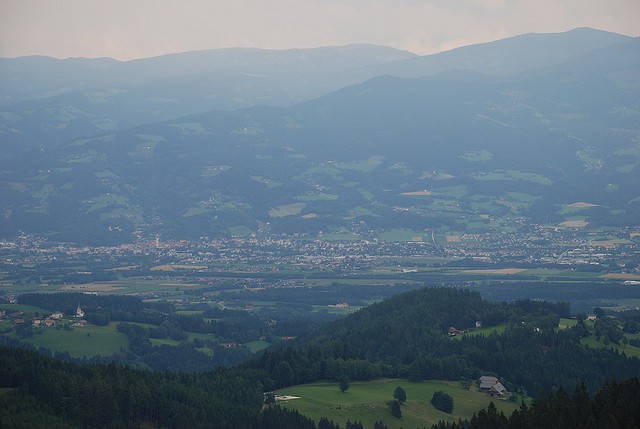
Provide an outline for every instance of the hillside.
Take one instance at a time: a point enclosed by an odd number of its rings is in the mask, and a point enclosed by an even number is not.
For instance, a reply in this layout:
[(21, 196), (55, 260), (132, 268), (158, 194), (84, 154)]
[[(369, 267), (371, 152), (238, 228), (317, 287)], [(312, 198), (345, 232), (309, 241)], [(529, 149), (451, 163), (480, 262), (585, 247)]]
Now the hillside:
[[(616, 419), (635, 419), (637, 415), (615, 405), (637, 397), (640, 363), (610, 349), (590, 349), (580, 345), (579, 321), (573, 328), (557, 330), (559, 314), (567, 311), (566, 305), (531, 301), (504, 304), (485, 302), (478, 294), (467, 290), (425, 288), (396, 296), (365, 308), (344, 319), (321, 327), (288, 346), (272, 350), (238, 367), (199, 373), (182, 373), (141, 371), (118, 365), (80, 365), (51, 359), (35, 352), (2, 345), (0, 350), (0, 423), (5, 427), (83, 427), (209, 427), (214, 420), (220, 428), (315, 428), (316, 424), (301, 416), (273, 406), (262, 408), (263, 392), (316, 380), (330, 380), (337, 392), (336, 380), (345, 374), (353, 381), (408, 377), (412, 383), (435, 379), (466, 380), (469, 384), (481, 374), (496, 373), (510, 392), (535, 394), (554, 391), (557, 396), (540, 397), (531, 407), (523, 406), (508, 420), (490, 405), (471, 419), (473, 427), (517, 427), (518, 421), (545, 418), (548, 422), (570, 417), (580, 422), (588, 415), (577, 416), (565, 392), (575, 392), (572, 397), (576, 407), (591, 400), (588, 395), (600, 391), (593, 401), (599, 406), (589, 407), (589, 417), (599, 422), (611, 413)], [(479, 317), (485, 327), (504, 321), (510, 325), (503, 333), (480, 336), (449, 337), (445, 327), (454, 322), (459, 329), (471, 329)], [(425, 404), (413, 398), (404, 410), (422, 414)], [(546, 401), (554, 407), (563, 406), (564, 413), (546, 413), (540, 406)], [(426, 383), (406, 391), (416, 395), (434, 388)], [(482, 426), (492, 419), (502, 426)], [(383, 407), (377, 405), (377, 415), (384, 416)], [(577, 423), (561, 427), (580, 427)], [(459, 391), (458, 400), (466, 395)]]
[[(132, 240), (134, 231), (180, 238), (254, 233), (259, 230), (280, 233), (386, 230), (395, 228), (471, 232), (498, 231), (528, 222), (556, 225), (576, 221), (593, 227), (637, 225), (640, 214), (637, 134), (640, 114), (637, 71), (640, 67), (639, 39), (625, 40), (621, 43), (577, 57), (567, 62), (504, 77), (453, 71), (422, 79), (379, 77), (288, 108), (261, 106), (229, 112), (209, 112), (49, 146), (21, 155), (6, 150), (0, 181), (1, 210), (0, 235), (11, 236), (20, 231), (49, 234), (56, 239), (81, 242), (114, 243)], [(4, 120), (18, 124), (20, 120), (7, 113)]]
[[(628, 378), (640, 374), (640, 360), (623, 356), (612, 349), (591, 349), (581, 345), (579, 328), (558, 330), (559, 316), (568, 312), (568, 305), (531, 301), (519, 301), (512, 304), (490, 303), (481, 299), (479, 293), (447, 288), (425, 288), (401, 294), (362, 309), (342, 320), (327, 324), (297, 339), (298, 349), (271, 350), (248, 366), (269, 369), (276, 388), (320, 380), (337, 380), (343, 372), (352, 380), (370, 380), (382, 377), (401, 377), (413, 380), (473, 380), (485, 373), (498, 374), (509, 391), (529, 392), (533, 397), (561, 386), (571, 390), (582, 382), (593, 393), (607, 380)], [(489, 335), (465, 335), (459, 340), (447, 334), (450, 327), (465, 330), (473, 329), (477, 320), (486, 328), (507, 322), (509, 328)]]
[(349, 45), (336, 47), (284, 50), (267, 50), (243, 48), (232, 48), (174, 54), (123, 62), (105, 58), (97, 59), (73, 58), (61, 60), (45, 57), (25, 57), (0, 60), (0, 128), (6, 148), (0, 156), (0, 161), (34, 148), (47, 148), (79, 138), (120, 131), (135, 126), (213, 110), (232, 110), (260, 104), (291, 105), (364, 80), (355, 74), (360, 68), (413, 57), (412, 53), (374, 45)]

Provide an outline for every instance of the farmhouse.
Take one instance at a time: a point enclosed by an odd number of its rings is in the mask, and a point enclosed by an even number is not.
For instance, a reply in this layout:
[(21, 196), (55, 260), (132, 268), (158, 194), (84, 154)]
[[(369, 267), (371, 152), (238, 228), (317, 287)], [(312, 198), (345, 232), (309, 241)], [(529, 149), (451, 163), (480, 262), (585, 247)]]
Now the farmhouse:
[(454, 327), (450, 327), (448, 330), (448, 335), (451, 336), (461, 335), (465, 333), (465, 331), (463, 330), (459, 330)]
[(488, 394), (494, 397), (502, 397), (506, 393), (506, 389), (495, 376), (481, 376), (479, 380), (480, 384), (480, 391)]

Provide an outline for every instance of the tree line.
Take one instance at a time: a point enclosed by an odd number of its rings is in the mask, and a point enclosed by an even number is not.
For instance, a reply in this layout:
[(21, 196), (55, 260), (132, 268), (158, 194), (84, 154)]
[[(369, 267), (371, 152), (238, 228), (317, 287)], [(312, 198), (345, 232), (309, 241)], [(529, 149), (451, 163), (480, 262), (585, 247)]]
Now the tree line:
[[(382, 377), (401, 377), (416, 381), (430, 379), (471, 380), (487, 372), (499, 374), (508, 390), (534, 395), (563, 386), (574, 386), (585, 380), (591, 393), (608, 380), (628, 378), (640, 373), (640, 359), (626, 357), (615, 350), (590, 348), (581, 345), (579, 327), (557, 331), (559, 320), (558, 311), (564, 311), (564, 305), (532, 301), (521, 301), (511, 304), (486, 302), (476, 293), (465, 289), (425, 288), (403, 294), (369, 306), (346, 318), (321, 327), (301, 337), (294, 347), (270, 349), (244, 365), (248, 368), (260, 368), (268, 371), (274, 386), (279, 387), (322, 380), (337, 380), (344, 373), (352, 380), (370, 380)], [(482, 325), (506, 324), (505, 332), (486, 335), (467, 335), (455, 340), (446, 334), (449, 326), (465, 329), (475, 326), (475, 321), (482, 321)]]
[(535, 429), (539, 428), (560, 429), (618, 429), (640, 427), (640, 394), (640, 380), (636, 377), (618, 382), (606, 382), (591, 398), (584, 384), (579, 384), (571, 395), (563, 387), (552, 393), (540, 396), (530, 405), (523, 404), (508, 417), (502, 412), (498, 412), (493, 402), (486, 408), (475, 413), (471, 419), (454, 423), (440, 422), (431, 429)]

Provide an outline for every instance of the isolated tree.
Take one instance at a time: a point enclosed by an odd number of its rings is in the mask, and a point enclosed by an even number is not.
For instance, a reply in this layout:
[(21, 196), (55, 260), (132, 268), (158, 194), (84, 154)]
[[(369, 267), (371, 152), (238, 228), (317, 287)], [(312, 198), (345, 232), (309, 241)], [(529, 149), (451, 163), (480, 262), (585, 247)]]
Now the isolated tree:
[(406, 393), (404, 389), (402, 387), (398, 386), (394, 391), (393, 395), (394, 399), (398, 400), (401, 404), (402, 403), (406, 402)]
[(398, 400), (394, 400), (390, 402), (390, 411), (393, 417), (400, 418), (402, 417), (401, 406), (400, 402)]
[(345, 374), (342, 374), (339, 379), (340, 388), (341, 392), (345, 393), (347, 389), (348, 390), (350, 386), (350, 381), (349, 377)]
[(453, 410), (453, 398), (445, 392), (441, 391), (436, 391), (433, 396), (431, 400), (432, 405), (437, 409), (444, 412), (451, 414)]

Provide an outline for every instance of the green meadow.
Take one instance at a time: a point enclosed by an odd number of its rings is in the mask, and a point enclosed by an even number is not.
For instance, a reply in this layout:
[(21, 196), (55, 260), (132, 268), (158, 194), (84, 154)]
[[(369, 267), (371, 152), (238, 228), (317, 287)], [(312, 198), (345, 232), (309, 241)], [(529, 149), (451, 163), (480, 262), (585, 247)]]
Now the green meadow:
[(117, 332), (115, 323), (111, 323), (110, 325), (102, 327), (89, 325), (82, 327), (74, 327), (69, 330), (63, 329), (60, 325), (53, 327), (43, 327), (34, 329), (34, 336), (24, 340), (37, 348), (44, 347), (53, 351), (68, 352), (73, 357), (78, 357), (109, 356), (121, 349), (128, 349), (128, 340), (125, 334)]
[[(474, 382), (469, 390), (463, 388), (459, 382), (439, 381), (428, 381), (415, 383), (404, 380), (394, 380), (387, 379), (369, 382), (352, 382), (349, 389), (344, 393), (340, 392), (338, 383), (316, 383), (291, 387), (277, 391), (278, 395), (296, 396), (300, 399), (277, 402), (287, 408), (294, 409), (316, 421), (325, 416), (344, 427), (346, 421), (361, 421), (364, 427), (372, 427), (376, 421), (383, 421), (391, 429), (406, 428), (429, 427), (441, 420), (448, 421), (456, 421), (460, 418), (469, 418), (480, 409), (486, 407), (493, 400), (498, 410), (509, 414), (519, 406), (519, 402), (511, 402), (505, 399), (494, 399), (485, 394), (478, 392)], [(453, 414), (448, 414), (435, 409), (430, 402), (434, 391), (443, 390), (453, 398), (454, 405)], [(406, 390), (407, 400), (402, 407), (402, 419), (397, 419), (390, 414), (387, 403), (393, 399), (394, 389), (399, 386)]]

